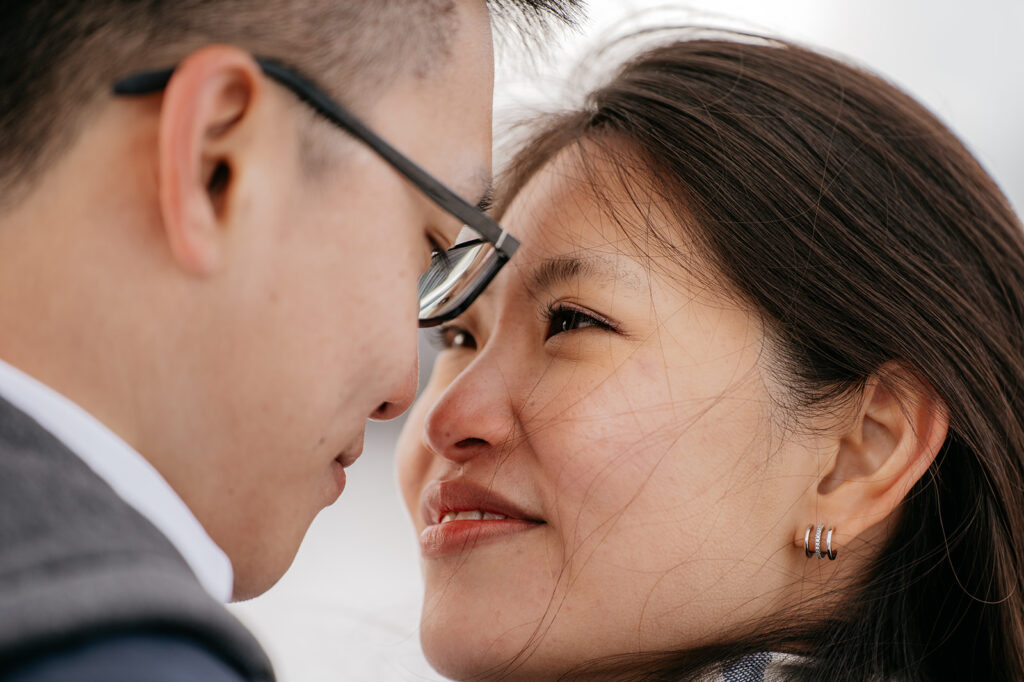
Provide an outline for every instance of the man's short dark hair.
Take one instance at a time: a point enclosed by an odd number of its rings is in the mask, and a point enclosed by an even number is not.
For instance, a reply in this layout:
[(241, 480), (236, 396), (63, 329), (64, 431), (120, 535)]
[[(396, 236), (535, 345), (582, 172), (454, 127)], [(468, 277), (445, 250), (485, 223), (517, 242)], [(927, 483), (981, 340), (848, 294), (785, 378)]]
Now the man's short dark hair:
[[(27, 186), (70, 144), (95, 104), (104, 100), (114, 79), (131, 71), (169, 66), (207, 43), (231, 43), (254, 53), (282, 59), (328, 86), (345, 85), (348, 96), (336, 92), (343, 103), (372, 83), (383, 82), (413, 65), (420, 70), (438, 59), (454, 30), (454, 0), (88, 0), (37, 0), (4, 4), (0, 14), (0, 208)], [(539, 34), (553, 22), (571, 22), (583, 0), (487, 0), (497, 24), (512, 23), (521, 34)]]

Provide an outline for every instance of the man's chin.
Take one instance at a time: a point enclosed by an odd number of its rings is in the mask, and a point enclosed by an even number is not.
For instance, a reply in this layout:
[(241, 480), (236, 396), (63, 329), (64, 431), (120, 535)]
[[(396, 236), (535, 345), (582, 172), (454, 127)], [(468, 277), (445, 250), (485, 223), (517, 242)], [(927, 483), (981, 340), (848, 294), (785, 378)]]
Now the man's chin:
[(291, 567), (309, 524), (307, 523), (298, 539), (288, 543), (282, 541), (274, 545), (271, 551), (266, 549), (251, 552), (247, 555), (256, 559), (237, 560), (232, 556), (232, 564), (234, 571), (234, 580), (232, 602), (246, 601), (262, 595), (276, 585)]

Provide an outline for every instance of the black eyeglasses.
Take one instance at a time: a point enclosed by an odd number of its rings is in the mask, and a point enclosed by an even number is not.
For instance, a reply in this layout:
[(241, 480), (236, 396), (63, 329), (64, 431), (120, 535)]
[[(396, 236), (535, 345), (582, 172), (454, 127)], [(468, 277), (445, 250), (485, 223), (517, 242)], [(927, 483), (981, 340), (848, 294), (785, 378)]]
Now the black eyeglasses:
[[(456, 218), (479, 237), (462, 241), (446, 251), (434, 251), (429, 268), (419, 279), (419, 326), (431, 327), (458, 316), (479, 296), (501, 268), (517, 250), (519, 242), (479, 208), (470, 204), (382, 139), (357, 118), (302, 75), (274, 60), (256, 58), (265, 75), (282, 85), (324, 117), (363, 142), (441, 208)], [(114, 95), (145, 95), (163, 91), (175, 70), (171, 68), (131, 75), (117, 81), (113, 86)]]

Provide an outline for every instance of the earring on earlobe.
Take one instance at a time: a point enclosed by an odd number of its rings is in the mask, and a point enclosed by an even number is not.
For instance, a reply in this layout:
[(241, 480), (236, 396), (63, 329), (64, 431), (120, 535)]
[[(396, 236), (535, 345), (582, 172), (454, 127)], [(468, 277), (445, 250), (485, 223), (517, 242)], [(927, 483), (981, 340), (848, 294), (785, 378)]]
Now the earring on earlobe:
[(831, 560), (835, 560), (839, 551), (833, 550), (832, 545), (832, 540), (834, 529), (833, 527), (830, 527), (827, 533), (826, 546), (826, 556)]
[[(824, 524), (818, 524), (815, 530), (815, 524), (810, 524), (805, 531), (804, 544), (805, 556), (809, 558), (816, 555), (818, 559), (822, 559), (827, 556), (831, 560), (835, 560), (839, 551), (832, 549), (832, 539), (834, 531), (834, 527), (830, 527), (826, 535), (826, 550), (824, 554), (821, 551), (821, 541), (824, 528)], [(810, 535), (813, 529), (815, 531), (814, 548), (813, 553), (810, 547)]]

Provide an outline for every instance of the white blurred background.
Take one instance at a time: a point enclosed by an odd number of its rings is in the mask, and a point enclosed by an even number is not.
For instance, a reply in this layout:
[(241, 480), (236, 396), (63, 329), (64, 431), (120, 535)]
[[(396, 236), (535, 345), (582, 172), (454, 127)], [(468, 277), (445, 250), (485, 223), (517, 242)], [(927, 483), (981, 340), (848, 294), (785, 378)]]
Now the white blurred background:
[[(650, 10), (667, 6), (664, 0), (589, 0), (589, 18), (577, 33), (566, 35), (535, 70), (524, 71), (523, 60), (511, 56), (497, 66), (496, 119), (505, 124), (535, 107), (558, 102), (564, 77), (602, 36), (620, 32), (631, 17), (645, 10), (644, 24), (658, 19), (740, 28), (783, 37), (844, 55), (884, 75), (926, 104), (964, 140), (1021, 213), (1024, 209), (1024, 0), (696, 0), (677, 10)], [(348, 486), (340, 501), (317, 517), (288, 575), (264, 597), (230, 607), (263, 641), (283, 682), (313, 682), (345, 680), (442, 680), (425, 662), (419, 649), (417, 628), (420, 594), (417, 545), (394, 484), (393, 449), (401, 423), (371, 424), (362, 458), (349, 471)], [(422, 380), (428, 375), (433, 353), (421, 342)]]

